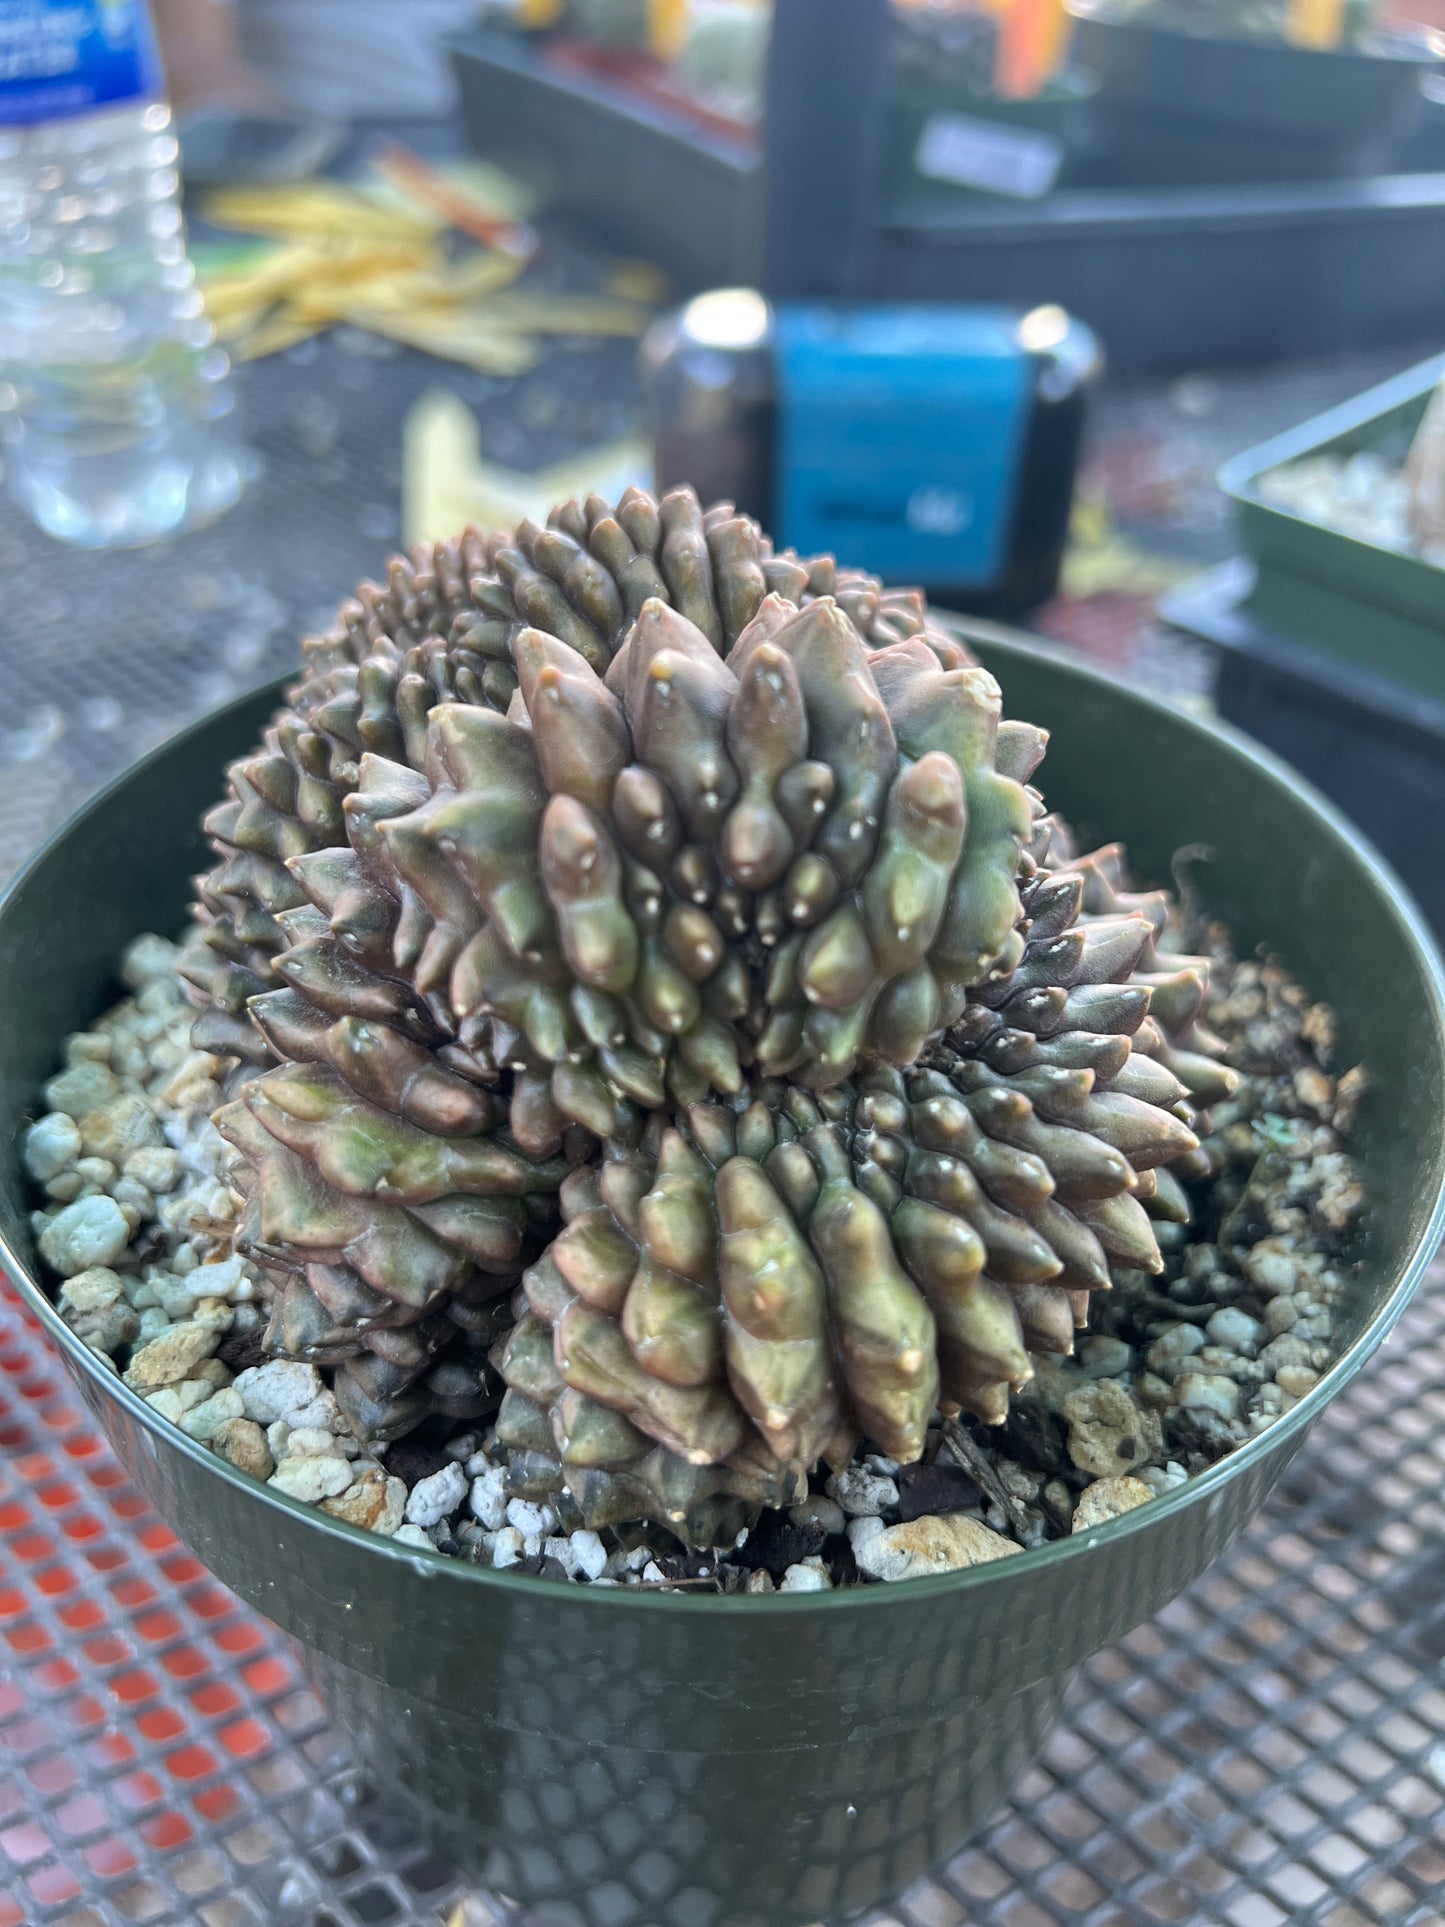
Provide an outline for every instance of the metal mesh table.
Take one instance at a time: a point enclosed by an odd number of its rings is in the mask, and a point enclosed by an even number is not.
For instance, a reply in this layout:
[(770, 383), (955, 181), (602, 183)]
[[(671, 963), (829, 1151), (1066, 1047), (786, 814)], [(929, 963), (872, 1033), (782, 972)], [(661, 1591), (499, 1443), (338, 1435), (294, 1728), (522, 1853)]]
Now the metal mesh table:
[[(1445, 1558), (1438, 1497), (1445, 1463), (1445, 1267), (1379, 1359), (1328, 1412), (1271, 1505), (1230, 1556), (1159, 1617), (1089, 1664), (1068, 1720), (977, 1843), (869, 1927), (1124, 1927), (1124, 1923), (1228, 1923), (1230, 1927), (1435, 1927), (1445, 1920)], [(452, 1874), (372, 1800), (275, 1629), (218, 1585), (145, 1507), (83, 1412), (58, 1361), (7, 1290), (0, 1312), (0, 1927), (269, 1927), (550, 1927), (554, 1916), (463, 1892)]]
[[(1275, 1503), (1232, 1557), (1160, 1617), (1088, 1667), (1071, 1717), (981, 1840), (872, 1927), (1114, 1927), (1114, 1923), (1433, 1927), (1445, 1920), (1445, 1555), (1439, 1495), (1445, 1464), (1445, 1270), (1384, 1355), (1325, 1420)], [(462, 1892), (452, 1872), (372, 1799), (275, 1630), (217, 1585), (144, 1507), (71, 1393), (62, 1369), (8, 1293), (0, 1296), (0, 1927), (268, 1927), (553, 1927), (553, 1917)], [(0, 507), (0, 876), (111, 772), (205, 708), (290, 666), (298, 630), (323, 624), (342, 591), (379, 566), (398, 528), (400, 422), (426, 385), (447, 384), (478, 409), (489, 456), (529, 468), (626, 431), (637, 406), (627, 343), (560, 346), (527, 378), (499, 383), (347, 336), (247, 370), (244, 399), (264, 475), (226, 522), (160, 550), (99, 558), (59, 550)], [(1103, 399), (1092, 456), (1122, 525), (1137, 539), (1204, 564), (1228, 552), (1228, 532), (1208, 485), (1219, 458), (1405, 365), (1407, 353), (1200, 387), (1131, 389)], [(1052, 609), (1045, 625), (1102, 658), (1189, 694), (1207, 683), (1207, 661), (1153, 625), (1142, 601), (1109, 600)], [(539, 278), (571, 282), (578, 260), (552, 245)]]

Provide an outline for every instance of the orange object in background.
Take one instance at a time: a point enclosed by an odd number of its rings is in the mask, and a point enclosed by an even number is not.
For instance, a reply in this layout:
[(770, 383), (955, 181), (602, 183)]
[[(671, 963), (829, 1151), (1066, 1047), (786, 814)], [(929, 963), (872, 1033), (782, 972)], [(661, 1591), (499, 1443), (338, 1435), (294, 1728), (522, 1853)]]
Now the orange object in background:
[(999, 12), (998, 42), (994, 74), (994, 90), (1000, 97), (1012, 99), (1031, 98), (1039, 94), (1062, 62), (1067, 36), (1067, 20), (1063, 0), (1006, 0)]
[(1344, 0), (1290, 0), (1286, 26), (1287, 39), (1294, 45), (1321, 50), (1330, 50), (1338, 47), (1343, 37), (1344, 23)]

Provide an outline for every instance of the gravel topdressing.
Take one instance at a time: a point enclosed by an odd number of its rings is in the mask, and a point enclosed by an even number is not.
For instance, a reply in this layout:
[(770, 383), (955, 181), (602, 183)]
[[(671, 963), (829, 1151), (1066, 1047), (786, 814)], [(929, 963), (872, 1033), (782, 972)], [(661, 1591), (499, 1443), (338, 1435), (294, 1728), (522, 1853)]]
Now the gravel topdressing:
[(787, 1512), (765, 1511), (732, 1548), (686, 1552), (659, 1527), (594, 1533), (556, 1505), (512, 1497), (489, 1425), (436, 1421), (383, 1449), (353, 1438), (322, 1369), (264, 1355), (266, 1278), (230, 1248), (241, 1205), (226, 1178), (231, 1152), (211, 1123), (232, 1061), (192, 1049), (173, 945), (156, 935), (135, 940), (120, 963), (129, 995), (65, 1045), (66, 1064), (44, 1088), (46, 1111), (26, 1134), (25, 1165), (44, 1201), (32, 1221), (63, 1319), (152, 1408), (242, 1471), (326, 1512), (399, 1542), (492, 1566), (592, 1584), (735, 1592), (800, 1592), (926, 1575), (992, 1560), (1101, 1523), (1176, 1486), (1272, 1423), (1305, 1395), (1330, 1363), (1352, 1225), (1365, 1199), (1344, 1146), (1365, 1078), (1359, 1069), (1333, 1072), (1334, 1019), (1274, 962), (1234, 961), (1219, 927), (1200, 940), (1216, 960), (1207, 1020), (1243, 1077), (1238, 1094), (1212, 1113), (1212, 1178), (1192, 1187), (1195, 1223), (1158, 1226), (1164, 1273), (1118, 1272), (1074, 1358), (1036, 1357), (1034, 1378), (1001, 1428), (965, 1418), (935, 1422), (923, 1463), (903, 1467), (865, 1449)]

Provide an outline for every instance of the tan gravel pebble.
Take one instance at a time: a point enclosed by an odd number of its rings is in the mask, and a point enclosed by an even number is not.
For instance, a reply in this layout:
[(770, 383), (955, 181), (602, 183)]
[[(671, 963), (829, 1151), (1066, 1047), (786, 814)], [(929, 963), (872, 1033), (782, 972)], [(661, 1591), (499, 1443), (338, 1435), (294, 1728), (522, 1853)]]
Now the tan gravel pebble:
[(1023, 1548), (963, 1514), (929, 1515), (882, 1530), (854, 1549), (858, 1565), (868, 1576), (888, 1582), (928, 1576), (969, 1567), (1021, 1552)]
[(187, 1376), (191, 1368), (213, 1352), (220, 1335), (214, 1327), (189, 1320), (172, 1325), (159, 1336), (136, 1352), (124, 1376), (124, 1382), (135, 1389), (145, 1391), (171, 1385)]
[(1088, 1485), (1079, 1496), (1075, 1507), (1071, 1529), (1076, 1534), (1106, 1522), (1150, 1501), (1155, 1495), (1142, 1480), (1126, 1475), (1100, 1479)]

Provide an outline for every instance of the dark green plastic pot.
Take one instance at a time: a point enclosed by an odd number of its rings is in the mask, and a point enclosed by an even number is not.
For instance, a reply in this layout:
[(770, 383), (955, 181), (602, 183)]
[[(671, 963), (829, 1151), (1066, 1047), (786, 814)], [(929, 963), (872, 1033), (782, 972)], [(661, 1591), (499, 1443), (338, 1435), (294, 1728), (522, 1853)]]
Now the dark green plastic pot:
[(16, 1142), (67, 1031), (85, 1025), (112, 997), (115, 954), (139, 930), (178, 928), (202, 847), (190, 826), (217, 791), (222, 762), (251, 745), (270, 706), (269, 693), (228, 709), (154, 753), (87, 807), (10, 888), (0, 913), (0, 1255), (59, 1348), (97, 1420), (148, 1500), (217, 1576), (300, 1641), (307, 1670), (381, 1786), (416, 1801), (438, 1841), (476, 1880), (537, 1907), (539, 1922), (687, 1927), (777, 1927), (852, 1914), (900, 1889), (962, 1844), (1038, 1748), (1078, 1663), (1153, 1614), (1216, 1559), (1260, 1506), (1325, 1404), (1357, 1372), (1399, 1316), (1438, 1240), (1445, 1178), (1445, 1007), (1440, 964), (1403, 890), (1346, 823), (1283, 767), (1247, 744), (1042, 648), (980, 628), (979, 648), (1004, 683), (1010, 712), (1049, 726), (1048, 793), (1088, 837), (1127, 837), (1140, 876), (1164, 880), (1181, 845), (1211, 847), (1193, 874), (1246, 947), (1267, 940), (1340, 1016), (1342, 1062), (1367, 1061), (1375, 1078), (1356, 1139), (1372, 1199), (1342, 1359), (1278, 1425), (1187, 1486), (1088, 1535), (954, 1576), (824, 1595), (724, 1599), (582, 1589), (486, 1571), (380, 1541), (253, 1483), (180, 1434), (110, 1376), (64, 1327), (36, 1282)]

